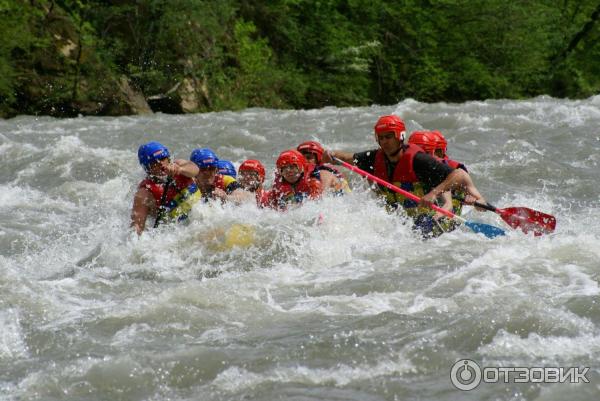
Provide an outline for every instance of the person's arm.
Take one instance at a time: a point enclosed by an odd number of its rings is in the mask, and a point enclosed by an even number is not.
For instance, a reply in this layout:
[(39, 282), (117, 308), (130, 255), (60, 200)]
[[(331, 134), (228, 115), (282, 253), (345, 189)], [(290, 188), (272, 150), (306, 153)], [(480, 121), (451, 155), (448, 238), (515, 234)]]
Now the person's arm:
[(322, 182), (316, 178), (312, 178), (308, 180), (308, 184), (310, 188), (309, 198), (314, 200), (319, 198), (322, 196), (324, 188)]
[[(438, 197), (438, 200), (442, 200), (443, 202), (440, 206), (442, 209), (447, 210), (453, 213), (453, 209), (452, 196), (451, 192), (448, 191), (443, 193)], [(444, 217), (446, 216), (439, 212), (435, 212), (434, 219), (438, 219)]]
[(334, 157), (351, 164), (354, 164), (354, 153), (347, 152), (336, 150), (334, 151), (327, 151), (323, 153), (323, 163), (331, 163), (335, 164), (337, 162), (333, 159)]
[(413, 162), (413, 168), (419, 181), (423, 182), (426, 186), (433, 189), (423, 197), (422, 203), (427, 206), (431, 204), (441, 194), (452, 189), (461, 188), (471, 195), (466, 203), (471, 204), (475, 201), (483, 198), (473, 183), (468, 173), (461, 169), (454, 169), (430, 155), (423, 153), (419, 153), (415, 155)]
[(227, 200), (235, 203), (236, 204), (251, 202), (256, 202), (256, 197), (255, 193), (245, 190), (241, 188), (237, 188), (227, 196)]
[(196, 164), (188, 160), (181, 159), (177, 159), (172, 163), (170, 163), (166, 169), (167, 174), (172, 177), (178, 175), (182, 175), (190, 178), (194, 178), (199, 172), (199, 169)]
[(135, 195), (131, 215), (131, 227), (135, 229), (136, 232), (139, 236), (144, 231), (147, 217), (155, 212), (155, 201), (150, 191), (145, 188), (140, 188)]
[(215, 198), (213, 199), (219, 199), (223, 202), (227, 201), (228, 197), (228, 193), (224, 190), (220, 188), (214, 188), (212, 191), (211, 195)]
[[(223, 176), (224, 191), (220, 188), (215, 188), (212, 193), (212, 195), (224, 202), (231, 200), (236, 201), (236, 196), (230, 196), (236, 192), (241, 191), (241, 186), (233, 177), (229, 176)], [(238, 196), (240, 195), (238, 192)]]
[(321, 170), (319, 173), (324, 193), (325, 192), (336, 192), (342, 189), (342, 185), (340, 181), (334, 174), (329, 171), (325, 170)]

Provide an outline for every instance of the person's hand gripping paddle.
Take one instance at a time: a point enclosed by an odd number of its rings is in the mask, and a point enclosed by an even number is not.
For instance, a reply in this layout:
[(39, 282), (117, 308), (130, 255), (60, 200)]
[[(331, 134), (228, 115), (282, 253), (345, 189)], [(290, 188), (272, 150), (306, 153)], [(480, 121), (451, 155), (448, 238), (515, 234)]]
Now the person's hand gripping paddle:
[[(481, 233), (489, 238), (493, 238), (497, 236), (505, 235), (505, 231), (500, 228), (487, 224), (469, 221), (447, 210), (443, 209), (436, 205), (429, 205), (432, 209), (452, 219), (461, 221), (463, 223), (475, 233)], [(401, 194), (408, 198), (420, 203), (421, 198), (371, 174), (357, 167), (335, 157), (332, 157), (333, 160), (350, 170), (393, 191)]]

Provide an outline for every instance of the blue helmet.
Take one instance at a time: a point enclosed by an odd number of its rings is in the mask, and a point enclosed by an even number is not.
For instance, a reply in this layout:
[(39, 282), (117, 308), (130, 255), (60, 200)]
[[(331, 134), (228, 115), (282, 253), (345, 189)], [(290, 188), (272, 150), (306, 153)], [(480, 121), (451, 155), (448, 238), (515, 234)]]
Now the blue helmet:
[(228, 160), (219, 160), (218, 163), (218, 170), (219, 174), (223, 175), (227, 175), (233, 177), (235, 179), (237, 174), (234, 166), (232, 162)]
[(207, 148), (202, 148), (200, 149), (194, 149), (190, 156), (190, 160), (196, 164), (200, 168), (209, 168), (213, 167), (218, 168), (218, 159), (215, 153), (211, 149)]
[(159, 160), (170, 157), (169, 150), (165, 146), (158, 142), (150, 142), (140, 146), (138, 150), (138, 158), (141, 165), (143, 166), (144, 170), (148, 171), (149, 166), (153, 163)]

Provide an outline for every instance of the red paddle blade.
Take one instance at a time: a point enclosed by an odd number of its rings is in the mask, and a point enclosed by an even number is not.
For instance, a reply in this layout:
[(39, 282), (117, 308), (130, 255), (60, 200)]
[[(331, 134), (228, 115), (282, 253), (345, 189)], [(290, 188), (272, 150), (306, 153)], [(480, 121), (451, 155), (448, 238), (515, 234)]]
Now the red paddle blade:
[(537, 236), (553, 232), (556, 226), (556, 220), (554, 216), (524, 207), (511, 207), (503, 209), (497, 209), (497, 211), (505, 222), (515, 229), (519, 228), (525, 233), (532, 231)]

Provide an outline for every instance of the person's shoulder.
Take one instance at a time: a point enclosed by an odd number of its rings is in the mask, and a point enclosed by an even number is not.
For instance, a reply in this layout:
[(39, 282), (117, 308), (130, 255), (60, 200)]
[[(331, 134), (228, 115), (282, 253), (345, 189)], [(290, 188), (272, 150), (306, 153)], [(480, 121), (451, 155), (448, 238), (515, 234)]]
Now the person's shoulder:
[(156, 183), (148, 177), (146, 177), (140, 181), (137, 186), (136, 194), (148, 193), (152, 193), (154, 188), (156, 185)]
[(428, 162), (426, 163), (434, 164), (438, 164), (447, 165), (441, 160), (440, 159), (425, 152), (418, 152), (414, 154), (414, 157), (415, 161)]
[(333, 171), (324, 169), (320, 171), (320, 177), (322, 182), (328, 186), (336, 186), (341, 180)]
[(328, 168), (319, 166), (318, 169), (319, 173), (321, 176), (322, 177), (335, 177), (332, 171)]
[(435, 160), (435, 158), (431, 155), (424, 152), (416, 152), (414, 155), (415, 160), (416, 159), (425, 160)]
[(148, 184), (142, 183), (140, 183), (137, 188), (135, 196), (144, 196), (149, 195), (147, 196), (152, 196), (152, 191)]
[(455, 169), (450, 166), (438, 158), (429, 154), (425, 153), (418, 153), (414, 155), (412, 164), (415, 171), (418, 176), (431, 173), (447, 175), (451, 173)]
[(145, 205), (146, 207), (150, 207), (155, 206), (156, 196), (153, 190), (147, 184), (140, 183), (136, 192), (134, 195), (134, 208), (136, 204), (141, 205)]
[(318, 169), (321, 171), (325, 171), (335, 174), (339, 173), (339, 169), (332, 165), (327, 163), (323, 164), (321, 164), (316, 167)]

